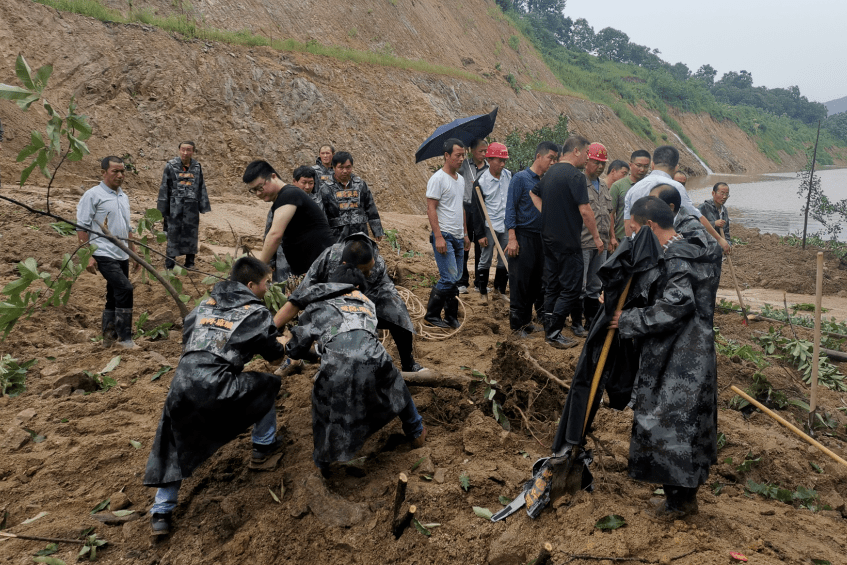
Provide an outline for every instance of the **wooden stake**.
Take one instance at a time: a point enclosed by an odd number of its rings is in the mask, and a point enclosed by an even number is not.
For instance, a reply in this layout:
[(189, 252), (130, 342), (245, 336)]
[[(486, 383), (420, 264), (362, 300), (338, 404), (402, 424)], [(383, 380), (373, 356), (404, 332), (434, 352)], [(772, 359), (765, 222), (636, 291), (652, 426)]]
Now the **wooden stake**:
[(392, 531), (396, 540), (400, 537), (405, 529), (410, 525), (416, 511), (416, 505), (410, 505), (404, 514), (400, 518), (395, 520), (392, 525)]
[(550, 560), (553, 547), (549, 542), (543, 544), (542, 549), (540, 550), (538, 555), (533, 562), (533, 565), (546, 565)]
[(396, 523), (398, 519), (402, 505), (405, 500), (408, 478), (405, 473), (400, 473), (399, 475), (393, 504), (391, 517), (392, 525)]
[[(737, 294), (742, 311), (743, 319), (742, 323), (746, 326), (748, 325), (747, 320), (747, 310), (744, 303), (740, 289), (736, 277), (732, 261), (731, 255), (726, 255), (726, 259), (729, 265), (731, 274), (733, 281)], [(721, 236), (724, 237), (724, 231), (722, 227), (718, 229)]]
[(760, 410), (790, 430), (803, 440), (817, 448), (837, 462), (843, 465), (847, 469), (847, 461), (846, 461), (790, 423), (785, 420), (734, 385), (730, 388), (737, 394), (755, 406)]
[(55, 543), (84, 544), (88, 541), (84, 539), (77, 540), (57, 538), (52, 538), (19, 534), (15, 534), (4, 532), (0, 532), (0, 536), (8, 538), (14, 538), (33, 541), (41, 541)]
[(417, 372), (400, 372), (407, 385), (429, 387), (443, 387), (461, 390), (474, 380), (470, 378), (462, 375), (442, 375), (435, 371), (426, 368), (426, 370)]
[[(600, 378), (606, 362), (611, 345), (612, 340), (615, 333), (615, 329), (609, 329), (602, 349), (591, 385), (590, 394), (586, 410), (582, 435), (584, 436), (587, 429), (589, 417), (599, 384)], [(615, 311), (622, 310), (632, 282), (632, 278), (630, 278), (618, 300)]]
[(812, 365), (810, 406), (809, 419), (809, 435), (814, 436), (814, 424), (816, 413), (819, 364), (820, 352), (821, 326), (822, 295), (823, 275), (823, 252), (817, 252), (817, 261), (816, 293), (815, 312), (815, 318)]
[(504, 265), (508, 273), (508, 262), (494, 230), (493, 225), (486, 207), (484, 201), (479, 185), (476, 185), (475, 189), (479, 199), (481, 207), (486, 219), (492, 235), (493, 242)]

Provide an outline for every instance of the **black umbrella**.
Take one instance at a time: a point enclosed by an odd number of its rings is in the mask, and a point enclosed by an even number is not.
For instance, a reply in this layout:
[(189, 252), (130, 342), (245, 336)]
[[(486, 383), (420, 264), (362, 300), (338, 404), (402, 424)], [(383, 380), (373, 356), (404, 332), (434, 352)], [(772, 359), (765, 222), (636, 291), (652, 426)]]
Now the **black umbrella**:
[(459, 138), (467, 147), (475, 138), (483, 139), (493, 131), (496, 119), (498, 108), (497, 107), (489, 114), (479, 115), (458, 119), (437, 128), (433, 134), (423, 142), (416, 152), (416, 163), (424, 160), (443, 155), (443, 145), (446, 140), (452, 138)]

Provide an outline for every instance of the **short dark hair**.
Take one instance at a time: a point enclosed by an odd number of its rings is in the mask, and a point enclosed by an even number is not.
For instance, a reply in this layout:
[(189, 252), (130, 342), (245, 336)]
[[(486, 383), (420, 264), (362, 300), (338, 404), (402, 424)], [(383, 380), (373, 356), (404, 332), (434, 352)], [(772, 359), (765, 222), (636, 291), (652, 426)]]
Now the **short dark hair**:
[(269, 179), (272, 174), (279, 176), (275, 170), (267, 161), (261, 160), (256, 160), (248, 164), (242, 177), (243, 183), (248, 184), (258, 178)]
[(629, 164), (624, 161), (620, 159), (616, 159), (611, 162), (608, 169), (608, 173), (611, 173), (615, 171), (619, 170), (623, 168), (630, 169)]
[(681, 196), (676, 188), (667, 184), (659, 184), (651, 190), (651, 193), (670, 206), (672, 204), (674, 213), (679, 212), (681, 205)]
[(120, 157), (114, 156), (107, 156), (101, 160), (101, 169), (106, 172), (109, 168), (109, 163), (119, 163), (125, 166), (124, 161)]
[(727, 183), (723, 182), (717, 182), (713, 187), (712, 192), (715, 193), (717, 192), (720, 186), (726, 186), (729, 190), (729, 187)]
[(562, 149), (562, 155), (567, 154), (577, 149), (582, 149), (589, 145), (590, 143), (588, 139), (582, 136), (578, 135), (574, 135), (567, 138), (564, 143)]
[(196, 145), (194, 141), (188, 140), (184, 141), (182, 141), (178, 146), (178, 148), (181, 148), (182, 145), (189, 145), (194, 149), (196, 149)]
[(543, 141), (537, 145), (535, 156), (535, 160), (540, 156), (544, 156), (551, 151), (555, 152), (557, 155), (561, 153), (559, 145), (551, 141)]
[(443, 152), (446, 154), (452, 154), (456, 146), (462, 148), (466, 148), (466, 145), (460, 139), (456, 138), (449, 138), (444, 142), (443, 147)]
[(349, 242), (346, 244), (342, 253), (342, 262), (356, 266), (370, 263), (374, 258), (374, 254), (372, 246), (369, 242), (358, 239)]
[(302, 165), (293, 170), (293, 179), (296, 181), (304, 177), (311, 178), (316, 181), (316, 173), (314, 169), (310, 166)]
[(666, 167), (673, 168), (677, 166), (679, 162), (679, 152), (675, 147), (668, 145), (658, 147), (654, 152), (653, 157), (654, 166), (660, 165)]
[(256, 284), (260, 283), (272, 271), (269, 265), (253, 257), (240, 257), (233, 265), (230, 277), (230, 280), (241, 283), (246, 286), (250, 281)]
[(324, 144), (319, 147), (319, 151), (325, 147), (328, 147), (333, 154), (335, 153), (335, 149), (333, 145), (328, 144)]
[(351, 165), (355, 164), (354, 163), (353, 156), (348, 152), (344, 151), (340, 151), (334, 154), (331, 163), (332, 167), (335, 168), (335, 166), (339, 164), (343, 164), (349, 160)]
[(635, 161), (635, 159), (641, 157), (645, 157), (649, 159), (652, 159), (651, 155), (649, 151), (642, 149), (634, 151), (631, 155), (630, 160), (631, 163)]
[(487, 143), (484, 139), (480, 138), (476, 138), (470, 143), (469, 148), (472, 150), (474, 150), (484, 143), (488, 144)]
[(359, 288), (366, 286), (367, 280), (363, 272), (354, 265), (348, 264), (345, 263), (337, 266), (330, 274), (328, 278), (328, 282), (333, 283), (351, 284)]
[(637, 223), (643, 226), (648, 220), (653, 222), (663, 229), (669, 229), (673, 227), (674, 215), (668, 205), (660, 199), (654, 196), (647, 196), (639, 199), (633, 204), (631, 211), (631, 217)]

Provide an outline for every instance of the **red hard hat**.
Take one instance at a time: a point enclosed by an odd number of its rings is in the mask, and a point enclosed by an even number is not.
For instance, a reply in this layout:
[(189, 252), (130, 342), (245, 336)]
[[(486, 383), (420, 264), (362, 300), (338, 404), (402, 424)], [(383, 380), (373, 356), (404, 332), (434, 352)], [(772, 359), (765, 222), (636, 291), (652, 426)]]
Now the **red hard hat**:
[(507, 159), (509, 158), (508, 149), (504, 144), (496, 142), (492, 142), (488, 147), (485, 156), (487, 158), (498, 158)]
[(608, 159), (607, 149), (600, 143), (595, 142), (590, 144), (588, 148), (588, 159), (592, 159), (601, 162), (606, 162)]

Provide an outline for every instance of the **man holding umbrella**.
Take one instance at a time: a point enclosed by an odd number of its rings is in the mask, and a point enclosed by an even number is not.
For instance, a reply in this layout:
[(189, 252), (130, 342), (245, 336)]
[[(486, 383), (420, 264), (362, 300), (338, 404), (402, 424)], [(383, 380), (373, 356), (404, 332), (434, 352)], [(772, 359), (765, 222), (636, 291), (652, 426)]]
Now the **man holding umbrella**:
[[(478, 280), (478, 267), (482, 252), (478, 240), (485, 235), (474, 232), (477, 222), (475, 217), (476, 211), (472, 204), (473, 188), (475, 182), (489, 166), (485, 158), (488, 145), (482, 138), (475, 138), (469, 145), (469, 156), (463, 163), (459, 171), (465, 182), (464, 203), (464, 209), (467, 217), (468, 237), (474, 244), (474, 273)], [(463, 263), (463, 272), (459, 282), (459, 294), (467, 293), (470, 277), (468, 268), (469, 250), (464, 252)], [(477, 289), (484, 294), (484, 289)]]
[[(458, 284), (464, 252), (470, 248), (470, 241), (467, 236), (466, 221), (463, 204), (464, 188), (464, 180), (458, 172), (465, 157), (465, 145), (460, 139), (450, 138), (443, 145), (445, 165), (432, 176), (427, 185), (427, 213), (432, 231), (431, 239), (440, 276), (439, 280), (432, 289), (424, 320), (435, 327), (459, 327), (458, 314)], [(445, 315), (442, 321), (441, 314), (443, 309)]]

